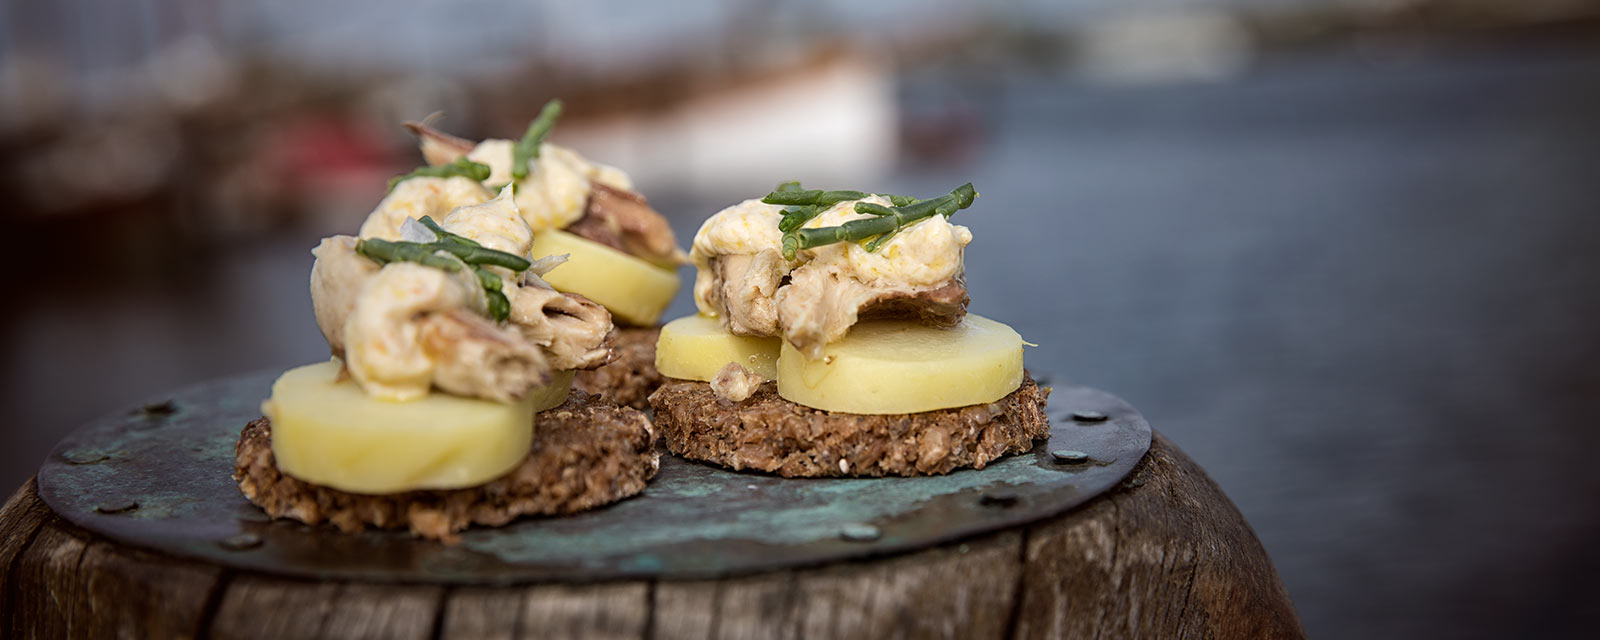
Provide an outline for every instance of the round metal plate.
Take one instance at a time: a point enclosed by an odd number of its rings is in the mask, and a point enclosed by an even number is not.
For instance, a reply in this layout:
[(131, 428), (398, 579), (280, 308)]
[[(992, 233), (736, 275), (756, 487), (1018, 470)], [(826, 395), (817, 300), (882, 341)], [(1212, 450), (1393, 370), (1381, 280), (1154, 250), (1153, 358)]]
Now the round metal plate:
[(1079, 386), (1056, 385), (1050, 399), (1051, 439), (1027, 453), (997, 460), (985, 468), (929, 477), (858, 479), (785, 479), (769, 475), (733, 472), (664, 455), (659, 475), (641, 495), (606, 508), (568, 517), (524, 519), (502, 528), (468, 530), (459, 545), (449, 546), (390, 531), (353, 534), (269, 518), (242, 497), (231, 477), (234, 445), (243, 426), (255, 417), (276, 373), (266, 372), (190, 387), (146, 407), (90, 423), (59, 444), (38, 473), (38, 493), (53, 510), (76, 525), (126, 544), (242, 569), (311, 578), (416, 582), (491, 583), (600, 580), (633, 577), (672, 579), (710, 577), (816, 564), (912, 550), (1050, 517), (1080, 504), (1120, 482), (1149, 448), (1152, 431), (1133, 407), (1107, 393)]

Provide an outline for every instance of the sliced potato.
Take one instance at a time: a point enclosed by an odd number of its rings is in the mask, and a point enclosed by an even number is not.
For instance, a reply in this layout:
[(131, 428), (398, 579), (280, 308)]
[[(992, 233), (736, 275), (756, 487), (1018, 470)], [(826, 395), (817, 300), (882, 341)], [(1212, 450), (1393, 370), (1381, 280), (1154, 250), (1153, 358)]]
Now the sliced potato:
[(938, 329), (907, 321), (868, 321), (855, 325), (843, 339), (825, 346), (822, 359), (811, 360), (785, 341), (778, 363), (778, 392), (785, 399), (813, 408), (861, 414), (890, 414), (913, 413), (993, 402), (1018, 389), (1023, 379), (1023, 342), (1010, 326), (968, 313), (962, 324), (950, 329)]
[(677, 273), (612, 248), (560, 230), (549, 230), (535, 234), (531, 254), (535, 258), (551, 255), (569, 254), (569, 261), (551, 271), (544, 279), (559, 291), (580, 294), (604, 306), (618, 319), (637, 326), (653, 326), (677, 291), (680, 284)]
[(568, 370), (551, 372), (551, 383), (544, 387), (529, 390), (527, 399), (533, 401), (533, 411), (536, 413), (548, 410), (562, 404), (569, 397), (576, 371)]
[(416, 401), (392, 402), (369, 397), (353, 379), (339, 379), (341, 364), (335, 361), (299, 367), (286, 372), (273, 385), (272, 396), (262, 407), (272, 423), (272, 447), (279, 469), (301, 480), (354, 493), (381, 494), (420, 489), (448, 489), (480, 485), (509, 471), (527, 455), (533, 434), (535, 413), (560, 404), (566, 397), (572, 381), (572, 372), (557, 373), (549, 386), (534, 390), (519, 403), (507, 404), (434, 392)]
[(780, 338), (734, 336), (722, 327), (718, 320), (704, 315), (694, 315), (673, 320), (662, 327), (656, 350), (656, 367), (664, 376), (689, 380), (708, 381), (729, 362), (737, 362), (752, 372), (769, 380), (776, 379)]

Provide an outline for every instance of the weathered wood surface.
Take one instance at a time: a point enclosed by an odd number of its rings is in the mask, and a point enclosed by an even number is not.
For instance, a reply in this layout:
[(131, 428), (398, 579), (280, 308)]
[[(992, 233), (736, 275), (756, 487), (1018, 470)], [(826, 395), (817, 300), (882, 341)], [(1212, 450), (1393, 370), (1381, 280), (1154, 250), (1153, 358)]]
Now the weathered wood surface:
[(22, 638), (78, 637), (237, 638), (923, 638), (1303, 638), (1291, 601), (1259, 541), (1230, 501), (1201, 469), (1158, 433), (1147, 457), (1119, 488), (1061, 517), (1025, 528), (889, 558), (718, 580), (678, 582), (621, 582), (584, 585), (543, 584), (501, 588), (313, 582), (245, 572), (130, 549), (83, 531), (58, 518), (39, 500), (31, 480), (13, 495), (0, 514), (0, 636)]

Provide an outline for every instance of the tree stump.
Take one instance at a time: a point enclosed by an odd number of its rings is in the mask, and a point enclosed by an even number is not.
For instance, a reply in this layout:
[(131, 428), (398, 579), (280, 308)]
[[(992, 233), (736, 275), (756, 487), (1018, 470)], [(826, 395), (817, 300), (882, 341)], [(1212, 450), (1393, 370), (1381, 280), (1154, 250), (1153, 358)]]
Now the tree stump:
[(1121, 485), (1074, 510), (1041, 522), (902, 555), (714, 580), (672, 581), (626, 580), (585, 584), (522, 584), (499, 587), (290, 579), (133, 549), (76, 527), (54, 514), (38, 497), (33, 479), (17, 491), (0, 512), (0, 636), (20, 638), (76, 637), (351, 638), (836, 638), (1079, 638), (1296, 638), (1304, 636), (1290, 599), (1265, 551), (1242, 516), (1210, 478), (1168, 440), (1157, 433), (1148, 454)]

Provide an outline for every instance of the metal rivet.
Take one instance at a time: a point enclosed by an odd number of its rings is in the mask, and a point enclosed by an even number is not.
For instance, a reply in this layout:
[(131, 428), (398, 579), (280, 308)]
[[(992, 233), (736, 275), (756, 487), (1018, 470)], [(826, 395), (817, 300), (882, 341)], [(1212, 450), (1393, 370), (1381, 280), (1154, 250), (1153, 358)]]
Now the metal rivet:
[(1082, 423), (1098, 423), (1106, 421), (1109, 417), (1105, 414), (1097, 411), (1089, 410), (1081, 410), (1079, 411), (1074, 411), (1072, 415), (1072, 420)]
[(95, 507), (95, 511), (105, 514), (117, 514), (131, 511), (138, 508), (138, 502), (131, 500), (122, 500), (120, 501), (109, 501), (101, 504)]
[(1007, 491), (1002, 491), (983, 494), (980, 500), (980, 505), (1004, 508), (1008, 508), (1014, 506), (1019, 502), (1019, 498), (1016, 493)]
[(1086, 462), (1091, 458), (1088, 454), (1081, 451), (1061, 449), (1052, 451), (1051, 454), (1055, 461), (1059, 463), (1073, 463), (1073, 464)]
[(144, 405), (136, 412), (141, 414), (148, 418), (168, 416), (176, 413), (177, 409), (175, 403), (171, 400), (167, 400), (159, 403), (153, 403)]
[(245, 550), (261, 546), (263, 542), (259, 536), (253, 533), (246, 532), (229, 537), (218, 542), (219, 546), (228, 550)]
[(109, 456), (103, 452), (94, 450), (70, 450), (62, 454), (62, 458), (69, 464), (76, 465), (81, 465), (94, 464), (109, 459)]
[(881, 530), (877, 527), (873, 525), (864, 523), (851, 523), (842, 527), (840, 531), (840, 537), (846, 540), (853, 541), (872, 541), (881, 537)]

